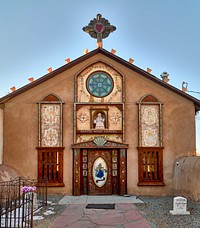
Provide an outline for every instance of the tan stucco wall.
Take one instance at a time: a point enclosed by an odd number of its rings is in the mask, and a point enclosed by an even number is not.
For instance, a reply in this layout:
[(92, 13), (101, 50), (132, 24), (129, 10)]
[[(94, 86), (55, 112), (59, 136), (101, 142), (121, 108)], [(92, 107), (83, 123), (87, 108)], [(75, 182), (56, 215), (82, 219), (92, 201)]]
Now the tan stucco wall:
[(3, 162), (3, 110), (4, 109), (0, 108), (0, 166)]
[(5, 165), (0, 165), (0, 182), (9, 181), (11, 180), (11, 177), (13, 179), (17, 177), (21, 176), (21, 174), (15, 170), (14, 170), (11, 168)]
[(192, 199), (196, 201), (200, 201), (200, 174), (199, 176), (200, 170), (200, 156), (196, 156), (198, 157), (183, 157), (179, 159), (176, 160), (174, 167), (174, 190), (175, 188), (174, 194), (177, 195), (181, 195)]
[[(125, 143), (129, 144), (127, 164), (128, 194), (149, 195), (168, 195), (173, 193), (173, 169), (175, 161), (178, 157), (185, 156), (186, 154), (195, 150), (195, 112), (193, 103), (182, 97), (131, 70), (101, 54), (98, 54), (73, 67), (51, 79), (25, 92), (6, 102), (4, 112), (4, 164), (9, 165), (21, 171), (24, 176), (37, 177), (37, 153), (36, 146), (38, 146), (38, 111), (37, 102), (49, 93), (57, 94), (65, 104), (63, 106), (63, 133), (64, 159), (64, 179), (65, 187), (59, 188), (51, 188), (50, 191), (55, 192), (60, 192), (68, 194), (72, 194), (72, 152), (71, 145), (73, 142), (73, 116), (74, 94), (74, 77), (87, 66), (96, 61), (102, 60), (116, 69), (124, 76), (125, 84), (125, 113), (124, 117), (125, 127)], [(138, 177), (138, 154), (137, 150), (138, 142), (138, 107), (136, 103), (146, 94), (152, 94), (158, 98), (163, 104), (163, 133), (164, 159), (164, 181), (166, 185), (163, 187), (137, 187)]]

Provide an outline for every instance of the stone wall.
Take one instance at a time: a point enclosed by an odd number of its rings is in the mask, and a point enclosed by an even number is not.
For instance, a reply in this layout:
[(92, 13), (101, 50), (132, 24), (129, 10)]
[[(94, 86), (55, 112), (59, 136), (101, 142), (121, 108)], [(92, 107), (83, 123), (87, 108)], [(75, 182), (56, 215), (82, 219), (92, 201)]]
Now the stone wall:
[(200, 156), (192, 157), (184, 157), (180, 158), (175, 162), (174, 181), (174, 185), (175, 195), (181, 195), (196, 201), (200, 201), (200, 174), (199, 176), (200, 170)]

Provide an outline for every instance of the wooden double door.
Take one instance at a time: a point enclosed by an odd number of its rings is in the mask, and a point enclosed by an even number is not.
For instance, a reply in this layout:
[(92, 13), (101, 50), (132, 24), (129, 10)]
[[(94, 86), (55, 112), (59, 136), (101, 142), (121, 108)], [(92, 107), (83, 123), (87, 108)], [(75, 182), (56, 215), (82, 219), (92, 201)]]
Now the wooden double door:
[(80, 174), (80, 194), (97, 195), (119, 194), (120, 190), (119, 188), (120, 178), (119, 172), (120, 162), (119, 164), (120, 157), (118, 149), (84, 149), (80, 151), (80, 167), (81, 165)]

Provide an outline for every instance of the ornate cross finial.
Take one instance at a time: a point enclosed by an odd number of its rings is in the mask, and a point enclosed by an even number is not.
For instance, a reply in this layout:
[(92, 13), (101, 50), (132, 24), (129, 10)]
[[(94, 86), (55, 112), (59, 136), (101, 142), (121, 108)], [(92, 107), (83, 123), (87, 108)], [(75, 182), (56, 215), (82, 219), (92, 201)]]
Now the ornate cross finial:
[(83, 31), (85, 31), (87, 33), (93, 38), (97, 39), (97, 43), (100, 43), (100, 48), (102, 45), (102, 39), (103, 39), (109, 36), (110, 33), (116, 30), (116, 27), (112, 25), (110, 25), (109, 21), (106, 19), (104, 17), (103, 19), (101, 14), (97, 14), (97, 17), (90, 21), (90, 22), (87, 27), (83, 27)]

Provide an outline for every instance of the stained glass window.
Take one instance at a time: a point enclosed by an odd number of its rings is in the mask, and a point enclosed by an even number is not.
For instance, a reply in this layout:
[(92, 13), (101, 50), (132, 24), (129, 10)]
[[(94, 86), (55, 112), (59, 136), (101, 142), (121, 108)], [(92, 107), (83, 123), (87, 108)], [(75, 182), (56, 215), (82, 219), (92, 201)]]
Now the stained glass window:
[(89, 76), (89, 77), (87, 81), (87, 89), (91, 95), (95, 96), (96, 97), (104, 97), (108, 95), (112, 92), (113, 88), (113, 81), (111, 77), (107, 74), (103, 72), (96, 72)]

